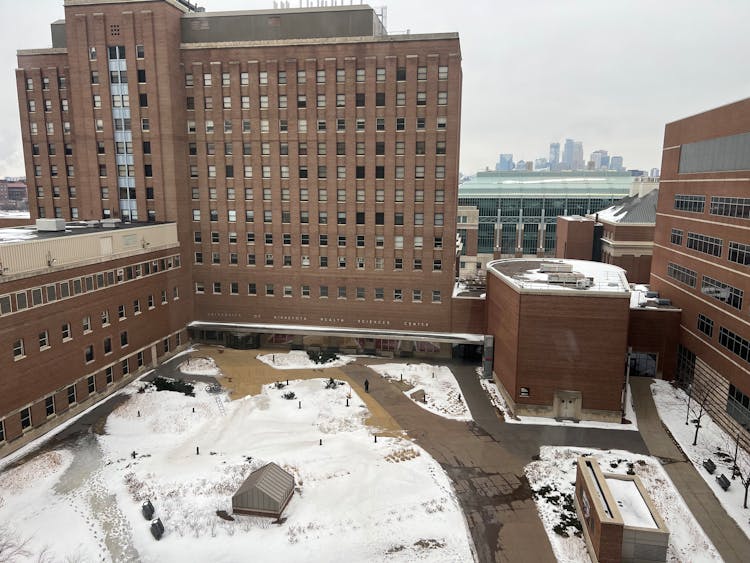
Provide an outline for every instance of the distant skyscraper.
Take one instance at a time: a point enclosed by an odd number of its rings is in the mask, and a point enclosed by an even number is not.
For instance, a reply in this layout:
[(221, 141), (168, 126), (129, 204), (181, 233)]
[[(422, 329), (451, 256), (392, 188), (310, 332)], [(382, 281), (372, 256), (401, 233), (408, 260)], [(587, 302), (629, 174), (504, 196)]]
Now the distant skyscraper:
[(602, 168), (607, 168), (609, 164), (609, 160), (608, 151), (600, 149), (591, 153), (590, 161), (593, 162), (593, 169), (598, 170)]
[(500, 154), (499, 159), (496, 165), (496, 171), (510, 171), (514, 169), (513, 154)]
[(520, 171), (525, 171), (526, 169), (526, 161), (524, 160), (519, 160), (515, 165), (515, 170)]
[(610, 160), (609, 169), (611, 170), (620, 171), (624, 170), (623, 161), (623, 156), (612, 156)]
[(649, 176), (653, 178), (658, 178), (660, 175), (660, 169), (658, 168), (652, 168), (650, 171)]
[(552, 142), (549, 146), (549, 159), (550, 169), (555, 168), (559, 164), (560, 160), (560, 142)]
[(542, 157), (543, 158), (538, 158), (534, 160), (534, 169), (537, 170), (542, 170), (549, 169), (550, 167), (550, 163), (547, 159)]
[(574, 147), (575, 142), (571, 139), (566, 139), (564, 143), (561, 164), (561, 168), (569, 170), (573, 169)]
[(573, 147), (572, 170), (580, 170), (585, 168), (585, 163), (584, 158), (583, 147), (582, 142), (578, 141), (573, 143)]

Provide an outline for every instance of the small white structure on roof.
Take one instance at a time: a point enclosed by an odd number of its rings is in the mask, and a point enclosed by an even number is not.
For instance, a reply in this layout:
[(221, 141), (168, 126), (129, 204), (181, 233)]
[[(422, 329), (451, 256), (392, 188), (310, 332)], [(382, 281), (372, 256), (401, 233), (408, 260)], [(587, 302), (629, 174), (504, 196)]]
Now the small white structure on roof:
[(250, 474), (232, 498), (232, 506), (234, 514), (245, 514), (259, 516), (279, 517), (291, 498), (294, 491), (295, 480), (292, 475), (274, 463), (269, 463)]

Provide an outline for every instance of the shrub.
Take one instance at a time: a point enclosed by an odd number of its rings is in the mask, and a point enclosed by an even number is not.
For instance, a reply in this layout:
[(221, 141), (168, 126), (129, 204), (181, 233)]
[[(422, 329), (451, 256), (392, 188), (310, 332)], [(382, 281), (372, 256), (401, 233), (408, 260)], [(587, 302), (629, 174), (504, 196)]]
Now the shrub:
[(325, 364), (336, 360), (340, 357), (334, 352), (328, 351), (313, 352), (315, 351), (308, 351), (307, 353), (310, 360), (317, 364)]
[(296, 394), (292, 391), (289, 391), (289, 392), (282, 394), (282, 397), (287, 400), (292, 400), (296, 398)]
[(194, 391), (194, 386), (181, 380), (174, 380), (161, 377), (156, 377), (152, 382), (157, 391), (170, 391), (181, 392), (188, 396), (195, 396)]

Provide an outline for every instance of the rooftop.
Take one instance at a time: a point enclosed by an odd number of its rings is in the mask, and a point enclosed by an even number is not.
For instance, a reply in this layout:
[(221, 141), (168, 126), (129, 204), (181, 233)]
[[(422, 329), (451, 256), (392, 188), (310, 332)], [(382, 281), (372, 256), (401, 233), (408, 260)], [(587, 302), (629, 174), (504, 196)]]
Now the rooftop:
[(523, 259), (508, 259), (492, 261), (487, 264), (487, 270), (523, 292), (541, 293), (558, 292), (574, 295), (595, 294), (601, 295), (606, 294), (621, 297), (629, 297), (630, 289), (623, 269), (613, 265), (598, 262), (578, 260), (559, 260)]
[(642, 196), (635, 195), (626, 197), (621, 200), (617, 204), (600, 211), (595, 214), (597, 220), (611, 223), (624, 224), (655, 224), (656, 218), (656, 211), (658, 196), (658, 189), (654, 189)]
[(115, 228), (104, 228), (100, 222), (96, 221), (89, 222), (82, 221), (78, 222), (66, 222), (64, 231), (39, 231), (35, 225), (29, 225), (13, 227), (0, 228), (0, 246), (5, 244), (36, 240), (44, 240), (57, 239), (65, 237), (97, 233), (115, 232), (140, 227), (155, 225), (159, 223), (117, 223)]
[(463, 182), (459, 187), (459, 197), (483, 197), (510, 196), (559, 195), (572, 197), (602, 195), (618, 197), (628, 195), (634, 178), (625, 173), (582, 172), (560, 173), (513, 173), (488, 171), (479, 173), (475, 176)]

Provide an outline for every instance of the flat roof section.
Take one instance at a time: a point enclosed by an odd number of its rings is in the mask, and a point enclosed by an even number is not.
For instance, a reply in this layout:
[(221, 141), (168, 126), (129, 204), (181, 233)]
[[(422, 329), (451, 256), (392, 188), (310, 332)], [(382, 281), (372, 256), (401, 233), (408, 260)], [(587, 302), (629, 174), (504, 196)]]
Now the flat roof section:
[(487, 263), (487, 271), (499, 277), (510, 285), (523, 292), (540, 293), (559, 292), (563, 294), (578, 295), (596, 294), (600, 296), (607, 295), (622, 297), (630, 297), (630, 288), (623, 269), (614, 265), (590, 261), (564, 259), (504, 259)]
[(658, 529), (658, 526), (652, 515), (647, 503), (643, 497), (634, 480), (626, 479), (618, 479), (605, 474), (605, 480), (608, 487), (617, 504), (625, 526)]
[(104, 227), (98, 222), (66, 222), (65, 230), (57, 231), (38, 231), (36, 226), (29, 225), (14, 227), (0, 228), (0, 245), (27, 241), (57, 239), (70, 236), (75, 236), (89, 234), (95, 234), (110, 233), (137, 228), (168, 224), (169, 223), (118, 223), (116, 227), (110, 228)]

